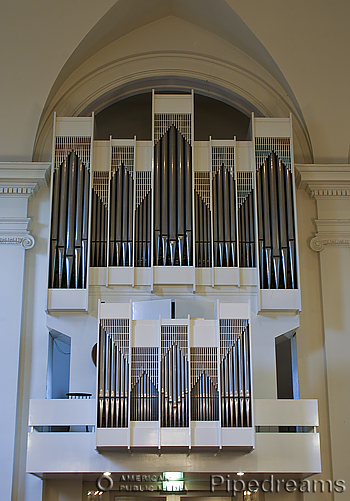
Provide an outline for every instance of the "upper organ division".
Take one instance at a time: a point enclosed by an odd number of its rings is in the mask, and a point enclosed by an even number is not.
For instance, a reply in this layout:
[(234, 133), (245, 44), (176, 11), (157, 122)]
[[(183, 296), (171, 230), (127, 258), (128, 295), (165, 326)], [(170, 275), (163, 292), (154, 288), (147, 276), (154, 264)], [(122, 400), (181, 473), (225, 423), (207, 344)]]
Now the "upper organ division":
[[(263, 289), (294, 289), (298, 288), (297, 271), (297, 254), (293, 181), (293, 168), (290, 137), (257, 136), (254, 141), (220, 140), (193, 142), (193, 117), (188, 114), (164, 114), (153, 141), (123, 140), (119, 139), (101, 142), (78, 136), (61, 136), (56, 138), (55, 161), (53, 166), (51, 232), (49, 256), (49, 289), (87, 289), (88, 266), (100, 268), (126, 268), (118, 280), (118, 270), (113, 270), (111, 284), (137, 285), (137, 277), (143, 277), (142, 286), (159, 279), (159, 283), (194, 283), (182, 271), (177, 279), (169, 267), (197, 267), (202, 285), (240, 285), (241, 277), (248, 277), (247, 285), (256, 285)], [(277, 129), (282, 122), (285, 131), (290, 125), (289, 119), (273, 124), (267, 119), (260, 119), (258, 130), (261, 134), (266, 123), (270, 133), (272, 125)], [(90, 166), (90, 149), (92, 144), (104, 154), (99, 157), (94, 154), (95, 165)], [(153, 268), (157, 268), (154, 276), (140, 271), (134, 275), (133, 268)], [(217, 269), (211, 275), (204, 268)]]

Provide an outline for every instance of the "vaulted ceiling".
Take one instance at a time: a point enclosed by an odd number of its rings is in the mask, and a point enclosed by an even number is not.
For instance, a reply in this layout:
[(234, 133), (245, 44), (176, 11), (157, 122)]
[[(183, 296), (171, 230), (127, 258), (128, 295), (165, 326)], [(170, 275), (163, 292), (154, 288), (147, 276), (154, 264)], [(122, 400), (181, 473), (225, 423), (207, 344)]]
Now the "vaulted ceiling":
[[(145, 87), (153, 84), (166, 85), (164, 77), (178, 76), (180, 85), (194, 87), (234, 105), (246, 112), (254, 111), (267, 115), (286, 115), (292, 112), (296, 126), (299, 161), (348, 163), (349, 145), (347, 128), (350, 104), (348, 97), (349, 66), (347, 60), (350, 38), (347, 22), (350, 14), (350, 4), (345, 0), (272, 0), (243, 2), (235, 0), (107, 0), (76, 2), (65, 0), (20, 0), (6, 3), (1, 7), (0, 28), (3, 49), (0, 54), (1, 71), (0, 160), (27, 160), (44, 158), (53, 110), (61, 114), (77, 114), (102, 107), (117, 98), (118, 92), (126, 95), (132, 91), (131, 81), (146, 79)], [(141, 89), (140, 83), (134, 89), (134, 93)]]

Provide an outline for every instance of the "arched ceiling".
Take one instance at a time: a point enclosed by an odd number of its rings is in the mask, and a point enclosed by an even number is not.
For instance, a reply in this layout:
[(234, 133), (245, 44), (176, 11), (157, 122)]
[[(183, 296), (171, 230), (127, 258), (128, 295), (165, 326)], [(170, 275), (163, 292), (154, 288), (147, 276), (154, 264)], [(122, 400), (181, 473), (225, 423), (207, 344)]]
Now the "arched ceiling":
[[(241, 63), (246, 77), (261, 87), (260, 103), (267, 99), (266, 109), (273, 108), (272, 101), (280, 99), (280, 113), (292, 111), (299, 128), (298, 134), (305, 161), (311, 161), (313, 152), (315, 162), (345, 163), (348, 158), (348, 120), (350, 104), (348, 97), (348, 80), (350, 69), (347, 63), (350, 32), (347, 27), (350, 11), (350, 3), (344, 0), (336, 2), (313, 0), (251, 0), (245, 3), (238, 0), (101, 0), (84, 0), (84, 3), (65, 0), (21, 0), (3, 5), (0, 26), (3, 49), (0, 54), (1, 74), (0, 160), (31, 160), (36, 132), (40, 136), (43, 124), (57, 100), (72, 89), (73, 75), (83, 79), (83, 71), (92, 70), (91, 62), (97, 63), (100, 54), (106, 56), (108, 47), (114, 47), (114, 60), (121, 60), (125, 39), (138, 58), (143, 49), (143, 36), (145, 27), (155, 26), (161, 30), (169, 19), (175, 19), (178, 27), (195, 27), (193, 37), (183, 36), (190, 45), (180, 49), (197, 57), (208, 56), (206, 71), (199, 80), (203, 83), (208, 76), (214, 80), (208, 83), (215, 86), (216, 71), (237, 57), (235, 72), (237, 77)], [(170, 32), (167, 40), (158, 37), (159, 42), (165, 44), (169, 56), (175, 64), (174, 54), (181, 43), (181, 33)], [(206, 45), (206, 54), (203, 50), (205, 39), (214, 41), (216, 52)], [(159, 64), (166, 65), (165, 60), (158, 59)], [(193, 59), (187, 59), (188, 64), (193, 64)], [(86, 109), (92, 103), (86, 102)], [(109, 63), (113, 59), (109, 53)]]
[(72, 72), (100, 50), (131, 32), (145, 25), (169, 16), (173, 16), (198, 26), (220, 37), (257, 61), (271, 74), (291, 98), (297, 107), (297, 102), (287, 81), (270, 54), (255, 35), (235, 12), (226, 0), (200, 0), (150, 0), (146, 2), (138, 0), (118, 0), (111, 8), (89, 32), (69, 58), (59, 75), (52, 89), (52, 93), (56, 92), (59, 87)]
[[(295, 118), (296, 150), (301, 161), (310, 161), (312, 154), (311, 146), (306, 126), (296, 100), (275, 63), (254, 35), (228, 6), (224, 0), (220, 0), (215, 4), (221, 15), (213, 8), (213, 2), (203, 1), (207, 9), (194, 20), (195, 1), (184, 4), (180, 1), (152, 0), (146, 11), (140, 2), (140, 14), (132, 16), (129, 1), (119, 0), (89, 33), (67, 62), (54, 85), (42, 115), (35, 146), (35, 159), (45, 158), (49, 151), (48, 140), (54, 110), (60, 115), (85, 115), (104, 108), (115, 100), (153, 88), (166, 88), (179, 86), (184, 89), (191, 89), (218, 98), (239, 109), (249, 115), (253, 112), (265, 116), (288, 116), (291, 112)], [(181, 12), (181, 17), (172, 14), (164, 17), (169, 12)], [(132, 3), (135, 10), (136, 0)]]

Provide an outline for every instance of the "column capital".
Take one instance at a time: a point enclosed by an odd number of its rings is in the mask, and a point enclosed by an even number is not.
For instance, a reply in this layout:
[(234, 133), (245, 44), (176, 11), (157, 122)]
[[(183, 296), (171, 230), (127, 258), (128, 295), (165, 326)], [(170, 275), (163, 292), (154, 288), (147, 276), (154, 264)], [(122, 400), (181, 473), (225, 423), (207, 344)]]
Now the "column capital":
[(36, 162), (0, 162), (0, 197), (24, 197), (28, 198), (36, 193), (40, 187), (48, 186), (50, 174), (50, 163)]
[(30, 249), (35, 245), (35, 241), (33, 237), (29, 232), (28, 227), (31, 222), (31, 218), (7, 217), (0, 217), (0, 244), (7, 244), (18, 245), (22, 246), (25, 250)]
[(35, 240), (28, 229), (31, 219), (27, 217), (28, 203), (28, 198), (36, 194), (40, 187), (48, 186), (50, 171), (50, 163), (28, 162), (0, 162), (0, 207), (2, 216), (0, 218), (0, 244), (15, 245), (19, 245), (25, 249), (29, 249), (34, 246)]
[(314, 221), (316, 228), (316, 235), (311, 239), (310, 244), (311, 249), (318, 252), (322, 250), (325, 245), (335, 245), (345, 247), (350, 247), (350, 219), (318, 219)]
[[(296, 164), (296, 175), (297, 187), (306, 191), (312, 199), (316, 200), (318, 217), (314, 222), (316, 229), (316, 233), (310, 241), (310, 245), (311, 249), (318, 252), (322, 250), (325, 245), (333, 245), (350, 247), (350, 164)], [(344, 219), (344, 216), (349, 217), (349, 219)]]

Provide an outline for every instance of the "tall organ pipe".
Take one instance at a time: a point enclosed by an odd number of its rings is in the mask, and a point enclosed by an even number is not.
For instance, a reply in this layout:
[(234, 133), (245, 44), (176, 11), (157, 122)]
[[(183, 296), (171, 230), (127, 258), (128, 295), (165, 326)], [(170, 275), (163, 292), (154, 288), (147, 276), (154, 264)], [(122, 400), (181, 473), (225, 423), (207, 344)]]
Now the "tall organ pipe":
[(185, 158), (185, 202), (186, 208), (185, 219), (186, 241), (186, 257), (187, 265), (192, 266), (192, 243), (193, 239), (192, 222), (192, 195), (193, 191), (192, 182), (192, 149), (189, 143), (184, 140)]
[(213, 235), (214, 245), (214, 266), (219, 267), (228, 267), (237, 266), (236, 249), (236, 207), (235, 180), (229, 169), (222, 163), (218, 168), (216, 173), (213, 173), (212, 186)]
[(86, 288), (86, 274), (87, 243), (88, 231), (89, 189), (89, 171), (79, 158), (76, 153), (72, 151), (67, 155), (62, 164), (55, 168), (53, 175), (52, 206), (49, 283), (50, 288)]
[(67, 207), (68, 185), (68, 173), (69, 157), (64, 160), (62, 167), (61, 178), (59, 217), (58, 249), (58, 253), (59, 261), (58, 267), (59, 273), (59, 287), (65, 287), (65, 284), (63, 283), (64, 267), (64, 258), (66, 233), (67, 215)]
[[(102, 182), (107, 181), (107, 177), (102, 175), (107, 173), (94, 172), (94, 180), (92, 190), (92, 204), (91, 227), (91, 242), (90, 265), (92, 267), (102, 267), (106, 266), (107, 248), (107, 221), (108, 219), (107, 210), (98, 186)], [(113, 253), (113, 249), (109, 250)]]
[(184, 151), (184, 144), (182, 140), (178, 140), (177, 143), (177, 203), (178, 237), (178, 245), (179, 265), (181, 266), (183, 262), (184, 256), (183, 254), (184, 250), (184, 238), (185, 218), (184, 220), (185, 212), (185, 174)]
[(257, 190), (258, 212), (259, 216), (258, 221), (260, 272), (260, 287), (269, 289), (282, 288), (297, 288), (296, 275), (295, 240), (292, 174), (289, 168), (280, 160), (275, 152), (271, 152), (261, 165), (257, 169), (256, 175), (258, 191)]
[(248, 331), (243, 331), (221, 361), (220, 373), (221, 383), (221, 405), (222, 409), (221, 416), (221, 425), (224, 427), (247, 427), (251, 426), (251, 403), (249, 349)]
[(162, 142), (161, 171), (161, 177), (162, 215), (161, 222), (162, 244), (162, 265), (165, 266), (168, 261), (167, 257), (168, 253), (168, 236), (169, 205), (168, 188), (168, 145), (169, 131), (165, 136)]
[(115, 227), (116, 211), (116, 193), (117, 175), (115, 170), (111, 173), (110, 188), (110, 202), (109, 207), (110, 223), (109, 240), (110, 238), (109, 247), (109, 265), (113, 265), (116, 259), (115, 252), (116, 251), (115, 246), (115, 242), (116, 240), (115, 235), (116, 225)]
[(78, 163), (77, 176), (77, 194), (76, 209), (75, 232), (75, 256), (74, 260), (75, 264), (75, 288), (78, 288), (80, 284), (79, 279), (81, 271), (81, 258), (82, 236), (83, 203), (84, 195), (84, 167), (82, 163), (78, 157), (77, 159)]
[[(132, 175), (127, 167), (122, 162), (112, 174), (110, 182), (110, 240), (109, 244), (110, 252), (109, 254), (110, 266), (132, 266), (132, 259), (133, 251), (132, 247), (133, 237), (133, 225), (134, 197), (133, 193), (134, 187), (134, 183)], [(104, 217), (105, 225), (107, 220), (105, 215)]]
[(236, 247), (236, 192), (235, 181), (232, 173), (229, 177), (230, 183), (230, 231), (231, 253), (231, 262), (233, 267), (237, 266)]
[(154, 262), (155, 266), (164, 265), (192, 265), (192, 178), (191, 147), (185, 139), (174, 126), (172, 126), (157, 143), (154, 148), (154, 231)]
[(296, 273), (295, 245), (294, 222), (293, 192), (292, 175), (291, 171), (287, 168), (285, 168), (286, 192), (286, 205), (287, 213), (288, 235), (289, 261), (290, 277), (290, 281), (289, 288), (297, 288)]
[(257, 208), (258, 222), (258, 235), (259, 257), (260, 265), (259, 269), (260, 275), (260, 287), (265, 289), (266, 278), (265, 280), (267, 270), (266, 268), (266, 264), (264, 251), (263, 224), (263, 215), (262, 192), (261, 171), (259, 168), (256, 173), (257, 202), (258, 206)]
[(53, 183), (52, 206), (51, 233), (50, 260), (50, 274), (49, 287), (53, 288), (53, 287), (57, 286), (56, 283), (55, 277), (57, 266), (56, 268), (57, 260), (57, 250), (59, 211), (60, 187), (60, 181), (61, 167), (54, 170), (53, 175)]
[(155, 264), (158, 265), (160, 264), (161, 256), (161, 215), (160, 204), (161, 198), (160, 194), (161, 178), (161, 166), (160, 147), (161, 143), (160, 141), (155, 145), (154, 164), (154, 221), (155, 243), (154, 249), (155, 257)]
[(223, 252), (224, 242), (224, 209), (223, 200), (224, 202), (223, 193), (223, 170), (224, 166), (223, 165), (218, 169), (217, 178), (217, 201), (218, 223), (218, 232), (219, 248), (218, 247), (219, 254), (219, 266), (224, 266)]
[(98, 420), (97, 418), (98, 427), (126, 427), (128, 422), (128, 369), (129, 365), (127, 359), (123, 354), (111, 335), (106, 333), (102, 327), (100, 327), (99, 342), (98, 388)]
[(223, 197), (224, 203), (224, 227), (225, 249), (225, 262), (226, 266), (230, 266), (230, 239), (231, 241), (230, 234), (230, 208), (231, 210), (230, 203), (230, 182), (229, 178), (230, 174), (225, 166), (223, 166), (223, 191), (224, 199)]
[(99, 400), (98, 411), (98, 426), (101, 427), (104, 425), (104, 410), (105, 382), (105, 346), (106, 336), (104, 331), (100, 325), (99, 342), (99, 373), (98, 371), (99, 377), (99, 385), (98, 396)]

